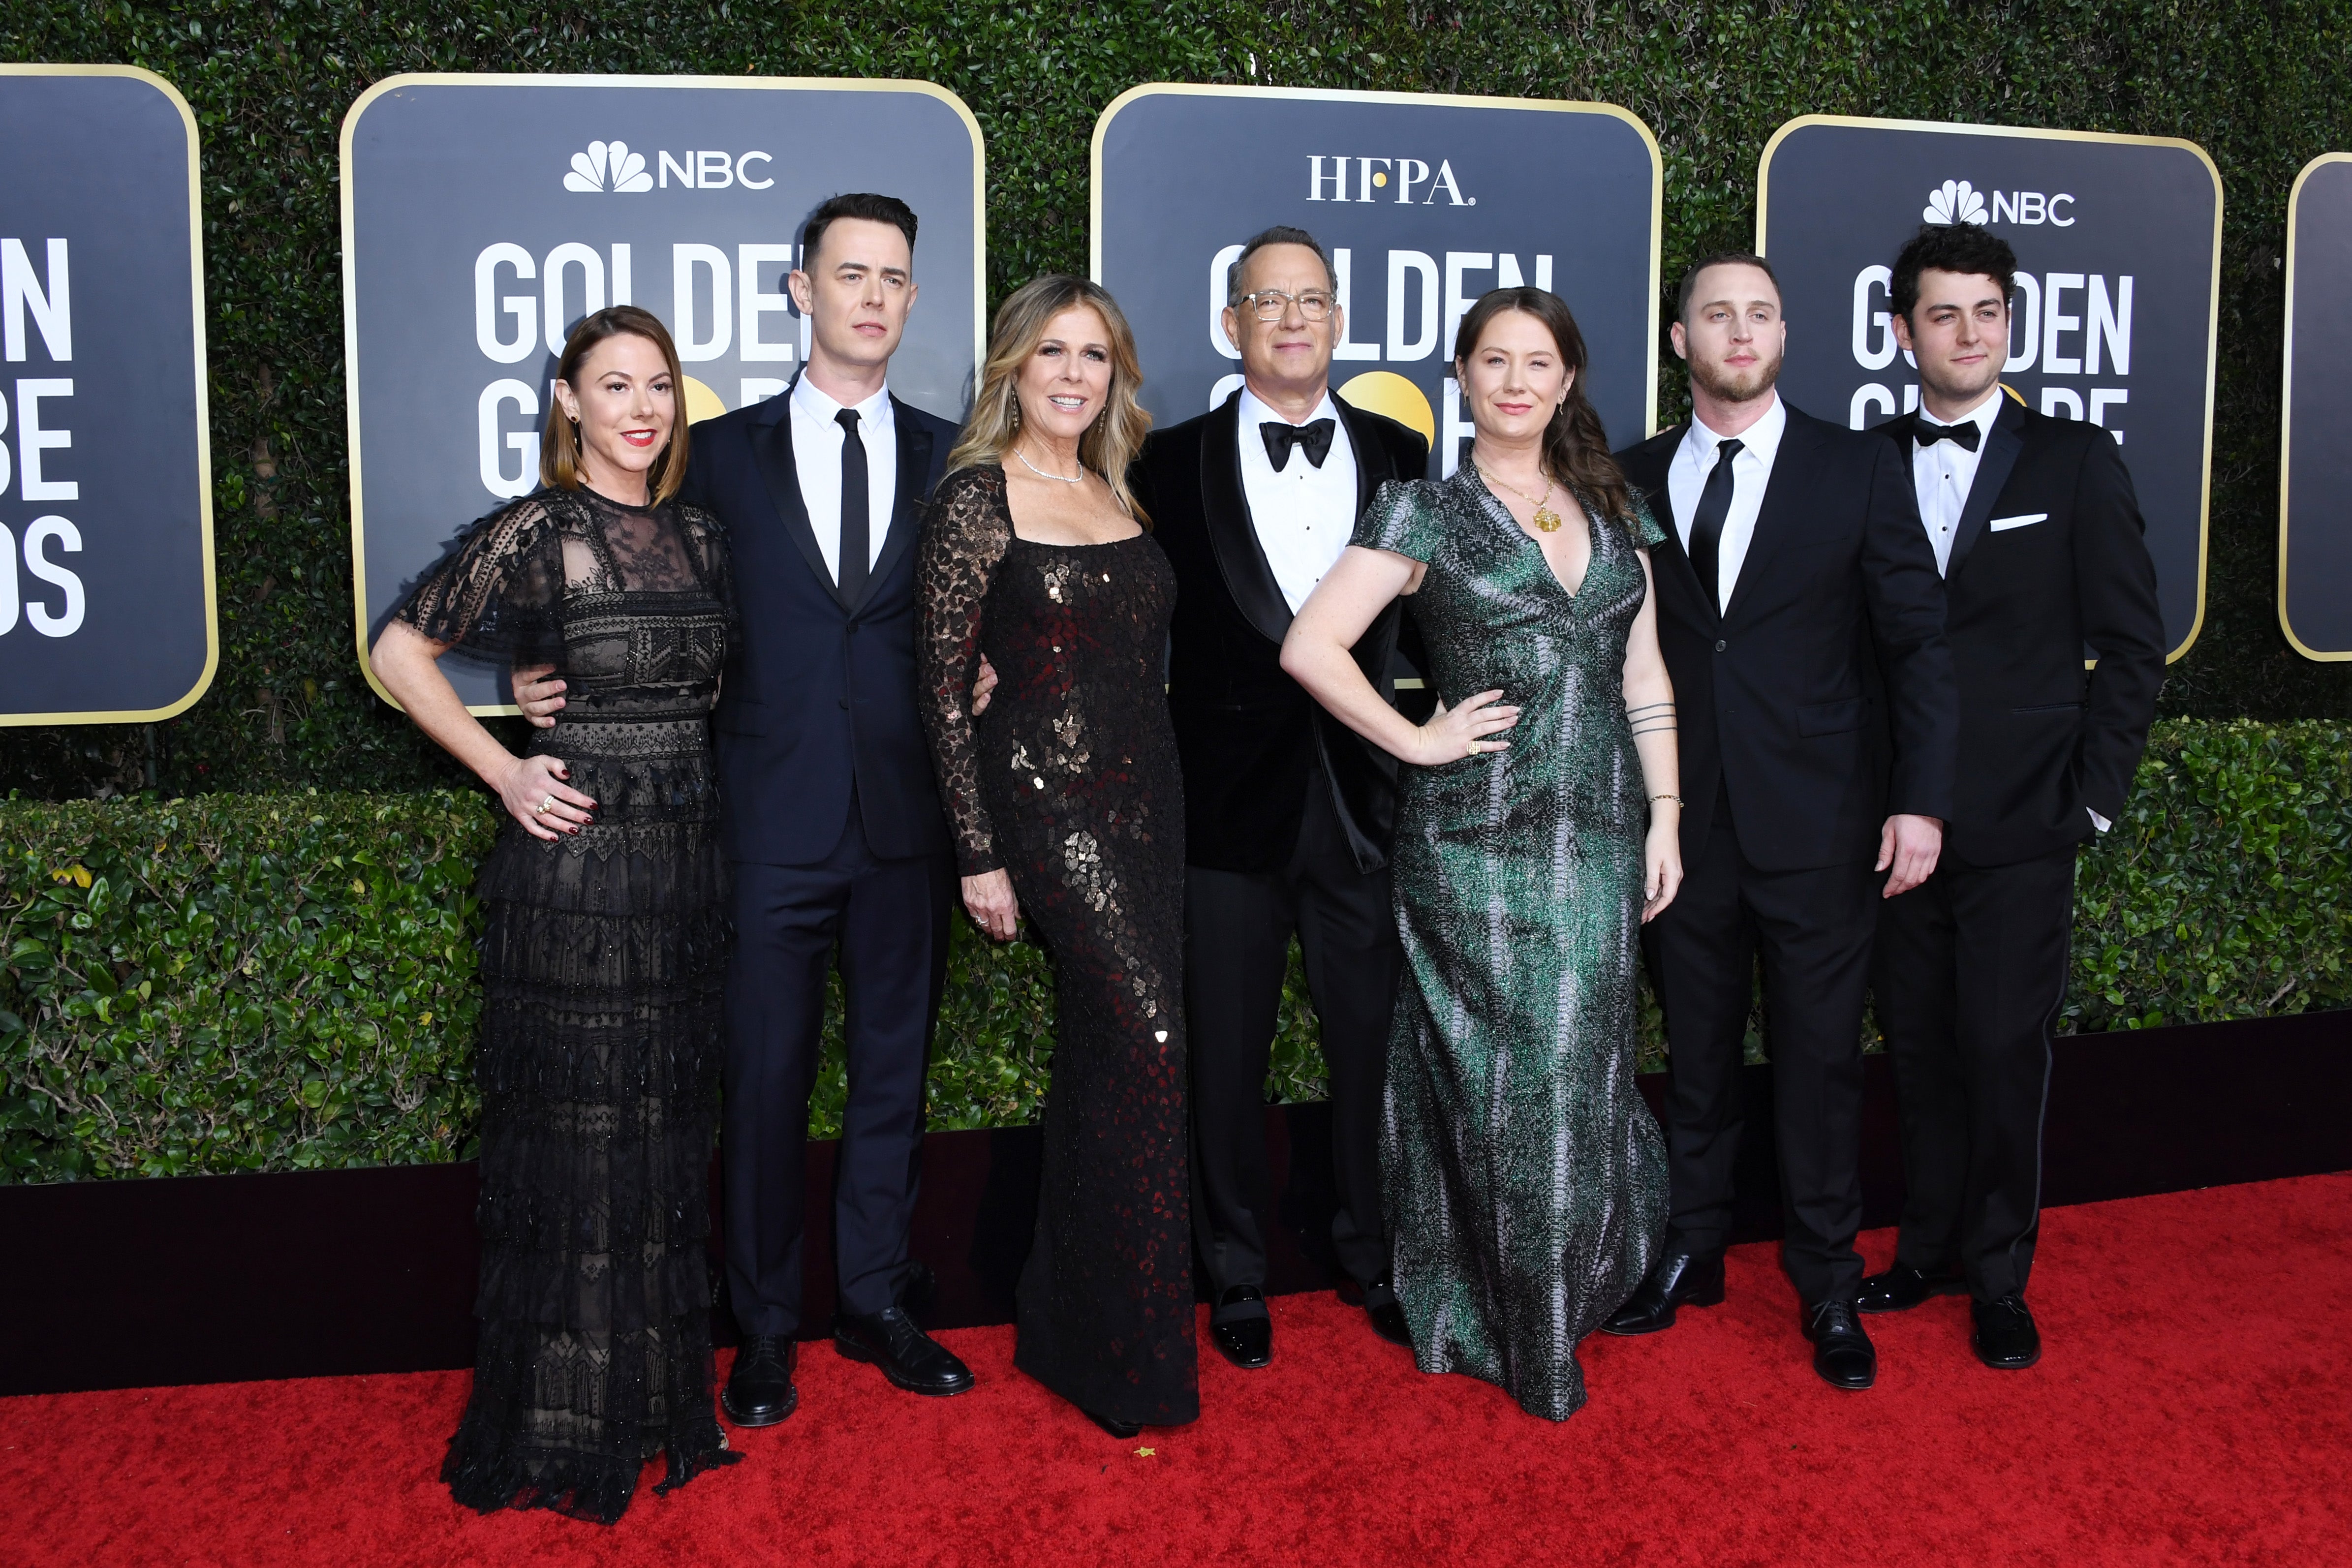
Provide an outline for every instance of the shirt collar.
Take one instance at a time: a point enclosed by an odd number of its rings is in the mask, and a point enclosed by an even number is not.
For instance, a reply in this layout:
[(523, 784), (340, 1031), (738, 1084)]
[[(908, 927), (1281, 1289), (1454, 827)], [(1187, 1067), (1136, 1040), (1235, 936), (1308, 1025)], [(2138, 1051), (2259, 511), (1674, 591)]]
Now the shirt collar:
[(1981, 432), (1980, 440), (1989, 436), (2000, 411), (2001, 402), (2005, 393), (1997, 382), (1975, 408), (1955, 423), (1974, 423)]
[[(1288, 423), (1292, 422), (1258, 398), (1244, 384), (1236, 413), (1244, 429), (1267, 422)], [(1318, 404), (1300, 425), (1320, 418), (1339, 418), (1332, 396), (1327, 387)]]
[[(815, 387), (804, 372), (795, 380), (791, 395), (793, 406), (808, 418), (822, 423), (832, 423), (845, 406)], [(861, 427), (869, 429), (892, 423), (889, 391), (887, 384), (855, 407), (860, 417)]]
[[(1771, 466), (1787, 423), (1786, 407), (1774, 392), (1770, 408), (1736, 437), (1743, 443), (1742, 455), (1752, 454), (1768, 470)], [(1694, 458), (1703, 470), (1712, 465), (1718, 443), (1730, 438), (1711, 430), (1694, 413), (1681, 450)]]

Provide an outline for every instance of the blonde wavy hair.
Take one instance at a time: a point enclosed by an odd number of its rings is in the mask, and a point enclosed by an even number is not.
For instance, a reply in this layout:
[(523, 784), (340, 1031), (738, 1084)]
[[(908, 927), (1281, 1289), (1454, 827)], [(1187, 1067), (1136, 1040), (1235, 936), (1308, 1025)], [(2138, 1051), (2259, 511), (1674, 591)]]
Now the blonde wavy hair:
[(1150, 425), (1150, 416), (1136, 401), (1141, 377), (1132, 331), (1115, 298), (1097, 284), (1079, 277), (1053, 274), (1029, 282), (1006, 298), (997, 310), (980, 386), (971, 410), (948, 461), (948, 470), (1003, 462), (1021, 429), (1015, 382), (1056, 315), (1082, 305), (1099, 314), (1108, 332), (1112, 374), (1106, 406), (1079, 441), (1079, 460), (1103, 478), (1121, 504), (1148, 528), (1150, 525), (1128, 487), (1128, 471)]

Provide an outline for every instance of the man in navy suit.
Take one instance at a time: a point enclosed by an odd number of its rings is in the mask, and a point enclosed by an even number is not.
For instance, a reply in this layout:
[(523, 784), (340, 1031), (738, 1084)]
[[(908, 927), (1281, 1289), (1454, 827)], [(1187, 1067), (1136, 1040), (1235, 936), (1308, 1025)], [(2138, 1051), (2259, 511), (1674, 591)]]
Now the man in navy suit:
[(918, 292), (911, 267), (917, 215), (896, 197), (858, 193), (828, 199), (808, 219), (790, 292), (811, 328), (807, 363), (787, 393), (695, 425), (682, 501), (712, 512), (727, 529), (740, 622), (714, 718), (725, 845), (734, 878), (723, 1127), (727, 1277), (742, 1342), (720, 1404), (739, 1426), (772, 1426), (796, 1408), (794, 1336), (802, 1322), (805, 1137), (828, 970), (837, 948), (845, 988), (849, 1092), (835, 1175), (836, 1347), (912, 1392), (943, 1396), (971, 1388), (971, 1373), (905, 1312), (929, 1042), (944, 977), (954, 885), (952, 844), (917, 713), (915, 550), (923, 504), (941, 475), (958, 427), (891, 396), (886, 375)]

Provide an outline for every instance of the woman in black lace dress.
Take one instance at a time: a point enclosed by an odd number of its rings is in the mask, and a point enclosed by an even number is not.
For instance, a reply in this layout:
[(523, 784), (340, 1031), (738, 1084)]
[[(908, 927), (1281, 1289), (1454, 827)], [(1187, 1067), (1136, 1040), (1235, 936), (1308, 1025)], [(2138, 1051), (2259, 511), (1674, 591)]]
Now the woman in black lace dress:
[[(1001, 307), (975, 409), (936, 494), (919, 557), (924, 716), (942, 790), (955, 824), (966, 908), (992, 937), (1010, 940), (1023, 909), (1055, 957), (1058, 1011), (1036, 1239), (1019, 1283), (1017, 1364), (1118, 1437), (1198, 1416), (1187, 1168), (1184, 1032), (1181, 1012), (1182, 798), (1161, 669), (1175, 588), (1172, 570), (1135, 514), (1123, 477), (1149, 421), (1133, 400), (1139, 381), (1129, 328), (1108, 294), (1078, 278), (1045, 277), (1021, 288)], [(1000, 681), (977, 722), (966, 700), (983, 653)]]
[[(374, 672), (420, 727), (496, 789), (509, 815), (478, 879), (488, 923), (482, 946), (479, 1332), (472, 1396), (443, 1470), (457, 1500), (478, 1510), (541, 1506), (611, 1523), (626, 1509), (646, 1460), (667, 1454), (662, 1492), (732, 1458), (713, 1413), (706, 1196), (722, 1044), (721, 988), (728, 929), (707, 729), (732, 615), (724, 543), (713, 518), (671, 502), (687, 466), (678, 364), (667, 333), (650, 313), (624, 306), (590, 315), (567, 341), (542, 447), (542, 487), (476, 523), (397, 612), (373, 649)], [(552, 664), (570, 688), (562, 716), (517, 758), (469, 715), (435, 662), (454, 649), (506, 664)]]

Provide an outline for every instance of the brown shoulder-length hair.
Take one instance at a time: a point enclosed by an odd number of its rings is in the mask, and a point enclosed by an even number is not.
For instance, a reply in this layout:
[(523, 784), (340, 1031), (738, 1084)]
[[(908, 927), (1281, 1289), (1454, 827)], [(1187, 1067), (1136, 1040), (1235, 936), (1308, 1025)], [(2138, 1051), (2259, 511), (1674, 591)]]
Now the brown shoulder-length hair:
[(1150, 417), (1136, 400), (1142, 378), (1131, 329), (1114, 298), (1097, 284), (1072, 276), (1051, 275), (1032, 280), (1004, 300), (996, 313), (980, 386), (972, 407), (947, 465), (950, 471), (975, 465), (1002, 463), (1018, 435), (1019, 421), (1015, 385), (1020, 371), (1035, 351), (1054, 317), (1077, 306), (1090, 307), (1102, 318), (1108, 334), (1112, 372), (1106, 405), (1080, 440), (1079, 460), (1103, 478), (1120, 502), (1147, 529), (1150, 525), (1128, 487), (1128, 472), (1150, 425)]
[[(570, 332), (553, 378), (576, 388), (581, 365), (596, 346), (614, 336), (635, 335), (650, 340), (663, 354), (673, 388), (674, 415), (669, 439), (648, 475), (650, 499), (657, 504), (672, 497), (683, 485), (687, 470), (688, 440), (686, 409), (685, 376), (671, 336), (657, 317), (640, 308), (622, 304), (590, 313)], [(541, 484), (568, 490), (580, 488), (580, 441), (576, 425), (564, 413), (562, 402), (551, 399), (541, 443)]]
[(1547, 289), (1522, 287), (1495, 289), (1480, 297), (1462, 319), (1454, 350), (1457, 382), (1467, 385), (1466, 366), (1488, 324), (1505, 313), (1516, 311), (1536, 318), (1552, 335), (1566, 368), (1574, 373), (1570, 392), (1548, 424), (1543, 436), (1543, 463), (1555, 482), (1599, 505), (1608, 519), (1630, 528), (1635, 513), (1630, 489), (1612, 454), (1603, 424), (1586, 394), (1587, 347), (1570, 310), (1557, 295)]

